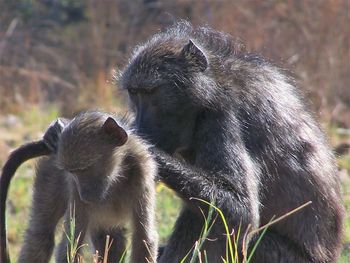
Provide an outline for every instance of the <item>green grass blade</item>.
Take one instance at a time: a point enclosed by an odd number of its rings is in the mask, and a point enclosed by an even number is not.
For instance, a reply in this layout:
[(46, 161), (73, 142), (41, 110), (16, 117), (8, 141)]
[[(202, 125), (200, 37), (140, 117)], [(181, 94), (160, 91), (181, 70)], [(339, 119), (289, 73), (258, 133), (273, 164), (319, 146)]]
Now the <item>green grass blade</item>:
[(231, 262), (235, 262), (234, 257), (233, 246), (232, 241), (230, 237), (230, 234), (227, 222), (223, 213), (219, 208), (212, 204), (204, 200), (197, 198), (190, 198), (192, 199), (200, 201), (214, 208), (219, 214), (221, 218), (224, 225), (225, 231), (228, 237), (229, 247), (229, 254), (231, 258)]

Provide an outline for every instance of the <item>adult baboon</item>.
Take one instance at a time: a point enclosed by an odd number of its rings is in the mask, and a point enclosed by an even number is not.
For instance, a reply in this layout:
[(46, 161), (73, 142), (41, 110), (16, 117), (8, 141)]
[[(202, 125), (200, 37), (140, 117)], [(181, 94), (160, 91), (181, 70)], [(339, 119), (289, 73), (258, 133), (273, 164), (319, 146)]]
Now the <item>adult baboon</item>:
[[(136, 112), (135, 130), (156, 146), (155, 152), (159, 166), (159, 175), (162, 181), (177, 193), (185, 203), (168, 243), (160, 257), (160, 262), (179, 262), (192, 247), (201, 233), (203, 217), (198, 208), (205, 209), (205, 205), (192, 197), (215, 202), (225, 215), (230, 229), (245, 231), (250, 224), (253, 229), (265, 224), (274, 216), (279, 216), (311, 200), (310, 206), (269, 228), (258, 247), (253, 261), (261, 263), (286, 262), (335, 262), (341, 247), (343, 209), (333, 154), (319, 126), (307, 109), (292, 80), (279, 68), (258, 56), (244, 51), (229, 35), (204, 27), (194, 28), (186, 22), (182, 22), (156, 35), (136, 48), (128, 64), (118, 77), (120, 86), (128, 92), (132, 107)], [(203, 248), (207, 253), (209, 262), (221, 262), (226, 253), (226, 245), (223, 226), (218, 219), (209, 236), (217, 241), (206, 241)], [(175, 157), (174, 153), (183, 154), (181, 159)], [(249, 243), (254, 244), (256, 237)]]

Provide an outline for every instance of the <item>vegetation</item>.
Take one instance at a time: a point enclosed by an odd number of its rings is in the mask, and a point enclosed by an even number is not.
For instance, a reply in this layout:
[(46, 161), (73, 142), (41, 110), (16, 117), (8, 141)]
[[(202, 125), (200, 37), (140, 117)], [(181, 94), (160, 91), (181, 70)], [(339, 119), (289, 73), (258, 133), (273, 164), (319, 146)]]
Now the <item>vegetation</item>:
[(16, 113), (33, 104), (56, 103), (64, 115), (72, 115), (75, 111), (89, 107), (104, 106), (111, 98), (113, 88), (108, 81), (112, 71), (125, 65), (131, 49), (138, 43), (178, 19), (186, 19), (197, 25), (207, 24), (243, 40), (249, 50), (262, 54), (293, 72), (294, 76), (298, 79), (304, 93), (311, 98), (313, 109), (325, 120), (343, 127), (349, 125), (350, 115), (349, 63), (350, 51), (350, 18), (348, 14), (350, 7), (350, 0), (328, 1), (304, 1), (292, 0), (250, 1), (240, 0), (204, 1), (182, 0), (137, 0), (133, 1), (121, 0), (112, 1), (52, 0), (1, 0), (0, 5), (0, 111)]
[[(17, 257), (21, 245), (23, 241), (23, 235), (29, 215), (34, 174), (35, 160), (24, 164), (19, 170), (10, 187), (8, 208), (7, 212), (8, 222), (8, 232), (10, 252), (13, 259)], [(56, 118), (58, 113), (57, 109), (54, 107), (44, 110), (34, 106), (32, 109), (22, 113), (17, 116), (15, 121), (10, 121), (5, 118), (0, 118), (0, 134), (4, 135), (5, 141), (11, 148), (20, 145), (25, 141), (32, 140), (39, 138), (50, 122)], [(157, 185), (157, 207), (158, 229), (160, 237), (160, 243), (165, 243), (168, 236), (170, 234), (176, 218), (181, 208), (181, 201), (167, 188), (163, 184)], [(350, 179), (348, 175), (350, 168), (350, 156), (345, 156), (339, 159), (339, 164), (341, 171), (342, 188), (346, 210), (350, 211)], [(200, 250), (202, 242), (210, 230), (210, 215), (207, 219), (201, 238), (199, 237), (198, 243), (194, 244), (194, 250), (187, 256), (192, 258), (201, 257), (203, 262), (205, 262), (205, 253)], [(348, 213), (345, 223), (345, 231), (344, 246), (345, 248), (339, 263), (347, 263), (350, 259), (350, 218)], [(237, 253), (234, 242), (228, 248), (228, 258), (226, 262), (236, 263)], [(337, 135), (335, 129), (330, 129), (333, 141), (345, 140), (345, 138)], [(0, 159), (0, 164), (2, 167), (7, 155)], [(73, 255), (76, 248), (72, 239), (72, 251)], [(94, 262), (94, 257), (85, 260), (85, 262)], [(58, 232), (62, 232), (63, 226), (58, 226)], [(9, 151), (10, 147), (6, 149), (0, 149), (0, 152)], [(214, 220), (225, 220), (223, 216)], [(67, 237), (71, 237), (70, 233), (66, 233)], [(248, 254), (246, 260), (250, 260)], [(57, 239), (62, 235), (58, 234)], [(90, 249), (85, 246), (86, 250)]]
[[(150, 35), (167, 26), (177, 19), (186, 19), (197, 25), (207, 24), (243, 40), (248, 49), (261, 54), (275, 61), (284, 68), (290, 69), (297, 80), (302, 91), (312, 103), (311, 107), (317, 114), (331, 138), (331, 143), (335, 146), (344, 141), (350, 141), (350, 76), (349, 72), (350, 42), (350, 0), (328, 1), (304, 1), (292, 0), (250, 1), (240, 0), (204, 1), (182, 0), (138, 0), (134, 1), (122, 0), (111, 1), (77, 0), (0, 0), (0, 166), (2, 166), (10, 150), (24, 142), (40, 138), (50, 122), (58, 116), (70, 117), (82, 109), (95, 108), (111, 111), (124, 111), (124, 96), (116, 90), (111, 77), (114, 70), (124, 66), (131, 49)], [(35, 162), (28, 162), (20, 168), (11, 186), (8, 207), (8, 231), (12, 258), (16, 258), (20, 246), (29, 213)], [(161, 244), (166, 241), (181, 207), (181, 201), (163, 185), (158, 185), (157, 211)], [(344, 251), (340, 263), (350, 263), (350, 156), (346, 155), (338, 159), (346, 214), (344, 244)]]

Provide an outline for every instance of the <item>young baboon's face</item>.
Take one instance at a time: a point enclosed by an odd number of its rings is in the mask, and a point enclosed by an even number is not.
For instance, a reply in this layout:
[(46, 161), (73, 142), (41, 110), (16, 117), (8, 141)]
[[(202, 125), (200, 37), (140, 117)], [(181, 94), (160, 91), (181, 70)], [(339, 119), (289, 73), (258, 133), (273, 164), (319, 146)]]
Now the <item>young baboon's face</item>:
[(60, 142), (58, 148), (58, 163), (68, 174), (76, 184), (81, 200), (89, 203), (102, 201), (106, 196), (110, 182), (114, 180), (117, 174), (114, 174), (114, 154), (117, 149), (126, 143), (127, 135), (125, 131), (111, 118), (106, 119), (106, 117), (87, 113), (85, 116), (79, 116), (72, 121), (63, 131), (60, 138)]
[(101, 166), (99, 161), (87, 167), (79, 169), (71, 170), (68, 171), (68, 176), (74, 181), (78, 191), (80, 198), (83, 202), (90, 203), (96, 203), (103, 200), (107, 190), (108, 184), (108, 176), (105, 176), (105, 166)]
[(121, 86), (128, 91), (129, 96), (132, 107), (135, 111), (136, 117), (135, 123), (137, 132), (156, 145), (169, 153), (173, 153), (178, 147), (186, 147), (190, 144), (197, 114), (199, 110), (198, 107), (189, 94), (191, 93), (190, 89), (193, 84), (193, 76), (198, 73), (204, 68), (198, 68), (194, 60), (195, 58), (190, 56), (188, 48), (188, 44), (183, 43), (179, 46), (171, 46), (170, 43), (159, 43), (161, 44), (146, 48), (134, 57), (123, 73), (121, 79)]

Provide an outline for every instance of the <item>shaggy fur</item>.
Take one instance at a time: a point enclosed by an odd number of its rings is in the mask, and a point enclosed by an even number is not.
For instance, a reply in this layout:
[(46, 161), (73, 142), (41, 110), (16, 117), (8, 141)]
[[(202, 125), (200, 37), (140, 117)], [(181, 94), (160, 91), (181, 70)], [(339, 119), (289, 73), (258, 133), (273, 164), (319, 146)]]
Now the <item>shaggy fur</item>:
[(48, 262), (53, 250), (56, 225), (65, 213), (65, 232), (57, 250), (56, 262), (67, 262), (67, 250), (69, 243), (65, 233), (70, 233), (70, 218), (75, 215), (75, 226), (74, 241), (79, 237), (78, 248), (83, 243), (85, 235), (89, 235), (95, 249), (102, 257), (105, 250), (106, 235), (110, 235), (113, 241), (110, 250), (107, 262), (118, 262), (126, 249), (125, 230), (126, 224), (130, 224), (133, 232), (131, 262), (155, 262), (157, 255), (157, 235), (155, 227), (155, 188), (154, 181), (157, 170), (156, 164), (148, 150), (149, 146), (124, 125), (123, 129), (110, 115), (95, 111), (80, 114), (62, 128), (52, 130), (44, 136), (48, 146), (57, 153), (41, 160), (37, 169), (37, 176), (35, 180), (33, 202), (30, 221), (21, 253), (18, 261), (23, 263)]
[[(194, 245), (202, 229), (203, 217), (198, 207), (207, 212), (206, 206), (192, 197), (215, 202), (225, 215), (231, 229), (245, 231), (249, 225), (254, 229), (269, 222), (273, 216), (280, 216), (309, 201), (313, 203), (301, 211), (270, 227), (258, 247), (253, 261), (261, 263), (288, 262), (336, 262), (341, 245), (343, 210), (334, 157), (322, 131), (312, 115), (307, 109), (293, 81), (280, 69), (259, 56), (245, 52), (241, 45), (225, 34), (205, 27), (194, 28), (186, 22), (182, 22), (154, 36), (150, 40), (136, 48), (128, 64), (118, 78), (121, 88), (128, 91), (131, 105), (136, 114), (135, 130), (155, 145), (160, 178), (184, 200), (185, 204), (164, 252), (160, 257), (160, 262), (179, 262)], [(210, 262), (221, 262), (220, 256), (225, 257), (226, 246), (223, 226), (217, 219), (210, 236), (211, 241), (207, 241), (204, 246)], [(254, 245), (256, 237), (249, 244)]]

